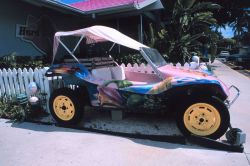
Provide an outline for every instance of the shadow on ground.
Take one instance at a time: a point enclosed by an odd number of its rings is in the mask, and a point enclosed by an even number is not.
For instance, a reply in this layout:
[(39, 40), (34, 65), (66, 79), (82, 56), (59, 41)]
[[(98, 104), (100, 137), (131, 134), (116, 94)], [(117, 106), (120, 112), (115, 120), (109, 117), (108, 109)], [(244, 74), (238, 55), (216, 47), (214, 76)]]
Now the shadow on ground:
[[(83, 134), (83, 138), (85, 134), (90, 135), (94, 137), (100, 137), (100, 139), (112, 139), (109, 137), (115, 137), (119, 139), (126, 139), (131, 141), (137, 144), (141, 144), (141, 145), (159, 148), (166, 149), (184, 149), (182, 148), (191, 149), (199, 149), (210, 150), (197, 145), (191, 144), (186, 144), (186, 142), (183, 142), (183, 138), (180, 143), (173, 143), (173, 140), (169, 142), (166, 140), (162, 141), (160, 137), (160, 141), (156, 141), (149, 139), (141, 139), (141, 137), (140, 136), (138, 140), (138, 135), (136, 135), (131, 138), (130, 135), (126, 136), (122, 136), (114, 134), (107, 132), (102, 133), (96, 132), (91, 132), (81, 129), (74, 129), (70, 128), (60, 127), (53, 125), (48, 125), (36, 123), (22, 122), (24, 123), (14, 123), (11, 121), (6, 121), (6, 123), (11, 123), (11, 127), (16, 128), (24, 129), (37, 132), (56, 132), (65, 133), (63, 132), (72, 133), (78, 133)], [(175, 134), (172, 139), (176, 139), (178, 139)], [(177, 142), (179, 141), (174, 140)], [(77, 125), (76, 128), (78, 128)]]

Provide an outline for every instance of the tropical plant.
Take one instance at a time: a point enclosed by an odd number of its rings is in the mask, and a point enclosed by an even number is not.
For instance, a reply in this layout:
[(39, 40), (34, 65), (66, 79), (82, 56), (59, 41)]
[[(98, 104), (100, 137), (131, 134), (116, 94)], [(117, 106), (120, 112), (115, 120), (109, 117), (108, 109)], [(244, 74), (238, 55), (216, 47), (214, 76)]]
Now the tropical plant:
[(242, 42), (243, 45), (250, 45), (250, 12), (249, 10), (245, 10), (241, 9), (239, 12), (238, 16), (236, 17), (234, 21), (232, 21), (229, 25), (233, 28), (234, 32), (235, 39), (238, 41)]
[[(216, 25), (216, 20), (213, 16), (212, 10), (220, 9), (219, 5), (208, 2), (198, 2), (195, 0), (177, 0), (174, 4), (172, 0), (169, 4), (171, 4), (167, 7), (169, 18), (166, 22), (165, 26), (158, 34), (160, 39), (156, 45), (160, 46), (159, 50), (166, 53), (169, 57), (171, 61), (175, 63), (179, 62), (183, 63), (189, 60), (191, 56), (190, 51), (200, 51), (200, 47), (205, 45), (210, 47), (210, 45), (215, 48), (215, 44), (214, 40), (202, 40), (202, 38), (215, 37), (215, 33), (212, 32), (212, 26)], [(165, 2), (168, 3), (169, 0)]]
[(242, 13), (244, 13), (244, 9), (249, 9), (250, 7), (250, 1), (248, 0), (202, 0), (200, 1), (212, 2), (218, 4), (223, 7), (218, 11), (215, 11), (214, 13), (214, 17), (216, 18), (219, 25), (222, 26), (226, 25), (229, 23), (230, 23), (234, 22), (237, 18), (241, 17)]
[(250, 1), (248, 0), (229, 0), (225, 1), (217, 0), (203, 0), (206, 1), (211, 1), (215, 3), (220, 4), (223, 8), (218, 11), (214, 12), (214, 16), (217, 20), (219, 25), (223, 27), (227, 26), (228, 25), (233, 28), (234, 34), (234, 39), (236, 39), (238, 43), (239, 42), (244, 45), (250, 45), (250, 36), (249, 32), (250, 24), (250, 10), (249, 12), (250, 5)]

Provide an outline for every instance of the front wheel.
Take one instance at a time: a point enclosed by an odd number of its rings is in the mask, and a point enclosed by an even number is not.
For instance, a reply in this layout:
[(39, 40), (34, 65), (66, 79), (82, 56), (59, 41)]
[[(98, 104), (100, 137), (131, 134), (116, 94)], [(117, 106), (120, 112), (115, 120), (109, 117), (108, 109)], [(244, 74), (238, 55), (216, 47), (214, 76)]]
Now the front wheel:
[(191, 134), (199, 136), (206, 137), (213, 139), (217, 139), (224, 135), (228, 128), (230, 123), (230, 116), (227, 107), (221, 102), (213, 98), (208, 98), (210, 99), (199, 99), (191, 100), (187, 102), (178, 110), (177, 115), (177, 125), (184, 135), (189, 135)]
[(56, 90), (55, 90), (50, 97), (49, 103), (50, 111), (54, 119), (60, 124), (65, 125), (69, 125), (78, 123), (81, 119), (83, 112), (83, 108), (78, 97), (77, 98), (76, 92), (68, 88), (61, 88)]

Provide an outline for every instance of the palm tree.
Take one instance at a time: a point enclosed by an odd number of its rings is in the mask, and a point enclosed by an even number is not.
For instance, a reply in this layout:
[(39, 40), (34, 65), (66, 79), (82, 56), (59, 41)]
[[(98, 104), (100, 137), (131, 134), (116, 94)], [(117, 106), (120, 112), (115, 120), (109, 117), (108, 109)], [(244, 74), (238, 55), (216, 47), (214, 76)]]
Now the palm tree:
[[(202, 38), (211, 36), (212, 31), (211, 30), (211, 25), (216, 25), (216, 20), (213, 16), (212, 10), (220, 9), (219, 5), (208, 2), (198, 2), (195, 0), (178, 0), (173, 3), (174, 1), (170, 0), (166, 0), (165, 3), (167, 4), (166, 8), (167, 12), (166, 12), (169, 16), (164, 28), (158, 33), (160, 39), (156, 45), (163, 45), (165, 46), (157, 49), (159, 49), (167, 54), (172, 62), (179, 62), (184, 63), (186, 59), (190, 59), (191, 55), (190, 52), (196, 49), (203, 44)], [(205, 44), (209, 44), (207, 41)]]
[(234, 21), (232, 21), (229, 25), (233, 28), (234, 32), (234, 35), (237, 41), (241, 41), (244, 44), (250, 44), (250, 12), (249, 10), (245, 10), (241, 9), (239, 12), (238, 16), (236, 17)]

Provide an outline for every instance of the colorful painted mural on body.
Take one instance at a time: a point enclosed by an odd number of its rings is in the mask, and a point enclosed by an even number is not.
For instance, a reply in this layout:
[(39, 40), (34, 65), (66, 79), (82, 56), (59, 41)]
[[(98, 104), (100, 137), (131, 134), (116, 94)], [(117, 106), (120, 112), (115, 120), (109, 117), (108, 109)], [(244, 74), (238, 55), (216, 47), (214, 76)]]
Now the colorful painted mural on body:
[[(210, 84), (208, 83), (220, 84), (220, 82), (212, 79), (208, 76), (196, 71), (193, 72), (189, 71), (188, 73), (198, 77), (184, 76), (186, 77), (175, 76), (167, 77), (163, 80), (158, 81), (153, 83), (147, 83), (147, 77), (143, 78), (145, 82), (141, 82), (130, 80), (115, 80), (117, 79), (106, 80), (99, 78), (94, 77), (83, 65), (79, 64), (60, 64), (50, 68), (51, 69), (47, 73), (59, 74), (66, 78), (69, 74), (71, 77), (71, 84), (74, 84), (73, 80), (76, 80), (80, 80), (77, 82), (82, 82), (82, 85), (86, 85), (88, 89), (92, 89), (88, 93), (93, 94), (91, 98), (91, 102), (96, 104), (95, 106), (107, 107), (128, 108), (153, 108), (154, 102), (162, 105), (157, 105), (158, 108), (165, 107), (165, 103), (161, 103), (158, 101), (163, 101), (168, 91), (174, 88), (183, 86), (199, 84)], [(73, 79), (72, 75), (76, 78)], [(150, 107), (147, 105), (151, 105)], [(178, 75), (178, 73), (175, 74)], [(205, 78), (208, 77), (208, 79)]]

